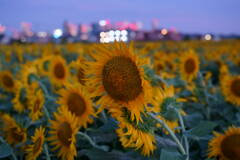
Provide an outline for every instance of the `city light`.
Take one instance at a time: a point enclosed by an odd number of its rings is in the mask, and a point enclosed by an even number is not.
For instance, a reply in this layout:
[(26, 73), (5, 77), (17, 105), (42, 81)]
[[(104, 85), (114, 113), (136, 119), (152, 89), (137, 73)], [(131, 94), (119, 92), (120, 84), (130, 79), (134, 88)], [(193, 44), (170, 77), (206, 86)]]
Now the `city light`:
[(55, 29), (53, 33), (53, 37), (57, 39), (61, 37), (63, 33), (61, 29)]
[(99, 23), (100, 26), (105, 26), (107, 24), (106, 20), (100, 20)]
[(121, 30), (123, 31), (117, 30), (111, 30), (107, 32), (100, 32), (99, 37), (100, 35), (100, 40), (99, 38), (100, 43), (108, 43), (116, 41), (120, 41), (120, 40), (125, 42), (128, 41), (128, 36), (127, 38), (128, 32), (125, 30)]
[(211, 40), (212, 38), (213, 37), (209, 34), (206, 34), (204, 37), (205, 40)]
[(38, 31), (37, 36), (41, 38), (45, 38), (47, 36), (47, 32), (39, 32)]
[(168, 32), (168, 30), (164, 28), (164, 29), (161, 30), (161, 34), (164, 35), (166, 35)]

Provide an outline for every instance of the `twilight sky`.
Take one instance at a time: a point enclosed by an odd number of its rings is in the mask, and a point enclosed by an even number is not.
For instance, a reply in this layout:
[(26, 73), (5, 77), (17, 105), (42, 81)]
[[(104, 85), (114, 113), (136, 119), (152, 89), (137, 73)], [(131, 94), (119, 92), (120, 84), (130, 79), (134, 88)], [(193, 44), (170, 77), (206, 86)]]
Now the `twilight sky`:
[(144, 28), (150, 29), (152, 19), (155, 18), (159, 19), (161, 27), (173, 27), (180, 31), (187, 32), (197, 32), (204, 33), (208, 32), (219, 33), (236, 33), (240, 34), (240, 0), (0, 0), (0, 23), (11, 28), (19, 28), (22, 21), (33, 23), (33, 30), (38, 31), (52, 31), (53, 29), (61, 27), (64, 20), (68, 20), (73, 23), (88, 23), (100, 20), (101, 19), (109, 19), (113, 22), (124, 20), (135, 21), (142, 21), (144, 24)]

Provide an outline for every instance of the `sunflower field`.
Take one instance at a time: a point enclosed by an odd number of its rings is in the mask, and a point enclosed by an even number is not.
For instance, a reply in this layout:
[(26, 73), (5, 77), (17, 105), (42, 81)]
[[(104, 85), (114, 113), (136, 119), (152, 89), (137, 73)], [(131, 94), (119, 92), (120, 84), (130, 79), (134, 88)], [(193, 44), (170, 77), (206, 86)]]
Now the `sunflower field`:
[(222, 41), (187, 41), (175, 42), (171, 41), (155, 42), (134, 42), (129, 43), (117, 42), (109, 44), (78, 43), (60, 44), (22, 44), (0, 45), (0, 159), (21, 160), (34, 160), (39, 159), (53, 160), (57, 159), (70, 160), (76, 159), (83, 160), (177, 160), (240, 160), (240, 40), (224, 40)]

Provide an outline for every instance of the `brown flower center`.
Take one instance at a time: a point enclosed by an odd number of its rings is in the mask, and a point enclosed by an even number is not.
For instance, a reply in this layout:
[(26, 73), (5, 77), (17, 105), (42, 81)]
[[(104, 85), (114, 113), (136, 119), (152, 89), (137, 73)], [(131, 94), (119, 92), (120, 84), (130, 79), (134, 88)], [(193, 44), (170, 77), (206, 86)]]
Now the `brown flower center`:
[(236, 78), (238, 79), (233, 80), (233, 82), (232, 82), (230, 87), (232, 92), (235, 96), (240, 97), (240, 78)]
[(158, 72), (162, 71), (164, 68), (165, 67), (161, 64), (157, 64), (157, 67), (156, 68)]
[(5, 75), (2, 77), (2, 81), (4, 85), (5, 86), (9, 88), (13, 88), (14, 86), (14, 82), (12, 78), (12, 77), (9, 76), (9, 75)]
[(83, 69), (79, 68), (77, 72), (77, 74), (78, 82), (83, 85), (85, 84), (85, 80), (84, 79), (85, 75), (84, 74)]
[(184, 68), (187, 73), (189, 74), (193, 73), (196, 69), (196, 64), (194, 60), (194, 59), (191, 58), (187, 60), (186, 61), (184, 65)]
[(43, 143), (43, 141), (41, 137), (40, 136), (34, 144), (33, 147), (33, 153), (37, 153), (41, 148)]
[(230, 136), (226, 136), (228, 137), (224, 138), (221, 144), (221, 149), (224, 156), (230, 160), (239, 160), (240, 158), (240, 135), (232, 135)]
[(142, 82), (140, 76), (139, 71), (135, 63), (130, 58), (122, 56), (115, 56), (107, 62), (104, 66), (102, 73), (102, 82), (104, 87), (106, 91), (113, 99), (122, 101), (127, 102), (135, 99), (142, 91)]
[(10, 129), (10, 134), (12, 138), (13, 138), (15, 142), (19, 143), (23, 141), (24, 139), (24, 134), (20, 132), (18, 132), (18, 128), (15, 127)]
[(68, 146), (71, 144), (71, 140), (73, 132), (71, 127), (69, 123), (68, 122), (64, 122), (60, 124), (59, 127), (58, 132), (57, 130), (57, 135), (60, 141), (63, 145)]
[(65, 77), (65, 69), (62, 63), (59, 63), (55, 65), (54, 68), (54, 75), (59, 79), (64, 79)]
[(41, 102), (38, 98), (35, 102), (33, 109), (34, 112), (37, 112), (40, 108), (40, 104)]
[(81, 95), (80, 95), (76, 93), (71, 93), (68, 98), (67, 103), (68, 108), (71, 112), (77, 116), (81, 116), (83, 113), (84, 115), (84, 113), (86, 109), (86, 104), (84, 100)]

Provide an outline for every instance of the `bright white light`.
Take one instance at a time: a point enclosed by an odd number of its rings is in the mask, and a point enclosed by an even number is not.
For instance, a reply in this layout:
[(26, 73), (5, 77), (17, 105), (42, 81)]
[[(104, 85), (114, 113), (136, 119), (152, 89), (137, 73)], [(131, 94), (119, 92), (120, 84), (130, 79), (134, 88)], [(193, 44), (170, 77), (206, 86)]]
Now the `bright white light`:
[(121, 39), (121, 40), (125, 42), (129, 39), (125, 36), (122, 36)]
[(106, 33), (105, 35), (105, 32), (100, 32), (100, 37), (102, 37), (100, 38), (105, 37)]
[(168, 32), (168, 30), (164, 28), (164, 29), (161, 30), (161, 34), (164, 35), (166, 35)]
[(45, 32), (39, 32), (37, 33), (38, 37), (45, 38), (47, 35), (47, 33)]
[(114, 42), (115, 39), (114, 36), (111, 36), (109, 39), (110, 42)]
[(56, 29), (57, 30), (54, 30), (53, 35), (54, 39), (55, 37), (56, 39), (61, 37), (63, 33), (61, 29)]
[(113, 30), (110, 30), (109, 33), (110, 36), (114, 36), (114, 34), (115, 34)]
[(118, 30), (116, 30), (115, 33), (116, 36), (120, 36), (121, 32)]
[(122, 30), (121, 33), (122, 36), (126, 36), (128, 33), (126, 30)]
[(119, 37), (115, 37), (116, 42), (117, 41), (120, 41), (120, 37), (118, 36)]
[(99, 23), (100, 26), (105, 26), (107, 24), (106, 20), (100, 20)]
[(212, 38), (213, 37), (209, 34), (206, 34), (204, 37), (205, 40), (211, 40)]
[(104, 41), (105, 43), (109, 43), (110, 42), (110, 38), (106, 37), (105, 39), (104, 37)]
[(104, 41), (105, 43), (104, 38), (100, 38), (100, 43), (104, 43)]

